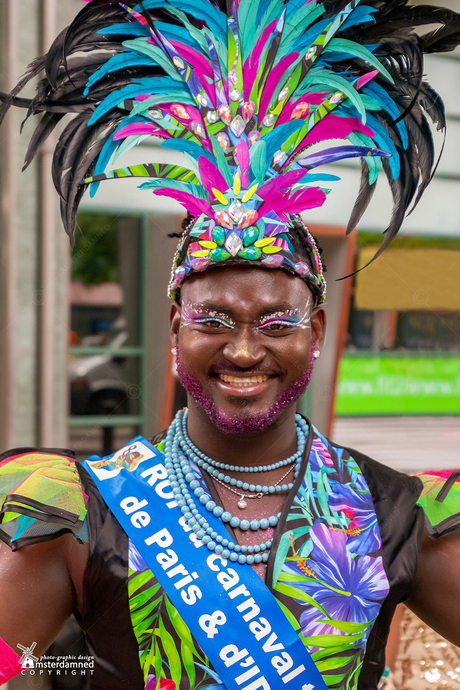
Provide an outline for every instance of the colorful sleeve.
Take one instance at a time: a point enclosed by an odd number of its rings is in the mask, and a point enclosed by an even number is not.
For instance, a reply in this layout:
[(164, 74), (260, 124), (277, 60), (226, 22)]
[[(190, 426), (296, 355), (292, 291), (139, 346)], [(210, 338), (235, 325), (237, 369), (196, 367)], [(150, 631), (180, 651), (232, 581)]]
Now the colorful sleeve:
[(86, 519), (86, 505), (87, 497), (82, 489), (74, 459), (58, 451), (45, 451), (25, 449), (19, 449), (3, 454), (0, 458), (0, 539), (6, 543), (14, 550), (23, 546), (48, 540), (55, 538), (66, 532), (72, 532), (76, 538), (82, 541), (88, 541)]
[(455, 470), (433, 471), (416, 474), (423, 483), (423, 489), (417, 503), (424, 511), (430, 536), (435, 538), (449, 534), (460, 527), (460, 471)]

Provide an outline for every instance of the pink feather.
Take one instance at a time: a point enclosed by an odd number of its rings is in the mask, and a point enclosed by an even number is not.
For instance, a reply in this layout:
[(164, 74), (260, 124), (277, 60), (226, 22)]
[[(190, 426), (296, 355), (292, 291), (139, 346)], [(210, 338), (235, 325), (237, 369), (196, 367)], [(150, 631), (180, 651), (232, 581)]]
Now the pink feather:
[(204, 156), (200, 156), (198, 163), (199, 173), (202, 185), (209, 191), (210, 191), (214, 188), (223, 193), (227, 191), (228, 185), (222, 174), (214, 164)]
[(359, 77), (355, 85), (356, 90), (358, 90), (372, 79), (377, 75), (379, 74), (378, 70), (374, 70), (360, 77)]
[(245, 100), (249, 100), (254, 83), (259, 70), (259, 62), (269, 37), (273, 33), (278, 19), (275, 19), (266, 27), (256, 44), (250, 55), (244, 64), (243, 69), (243, 76)]
[(159, 135), (163, 136), (167, 135), (167, 132), (160, 128), (154, 126), (154, 125), (146, 123), (134, 123), (125, 126), (116, 133), (113, 137), (114, 141), (120, 140), (132, 135)]
[(258, 189), (257, 193), (262, 199), (267, 200), (271, 197), (274, 199), (285, 194), (286, 190), (288, 190), (300, 180), (305, 174), (305, 170), (294, 170), (278, 176)]
[[(320, 105), (324, 100), (328, 94), (326, 93), (315, 93), (311, 92), (301, 96), (299, 99), (294, 102), (290, 102), (286, 103), (284, 107), (282, 112), (277, 121), (277, 126), (282, 124), (291, 120), (291, 115), (298, 104), (306, 103), (309, 105)], [(304, 119), (308, 118), (307, 114)]]
[(208, 216), (212, 216), (212, 209), (209, 203), (188, 193), (179, 191), (175, 189), (162, 188), (153, 191), (153, 193), (158, 196), (165, 196), (176, 200), (188, 210), (192, 216), (198, 217), (202, 212)]
[(212, 80), (213, 78), (213, 72), (208, 62), (196, 51), (192, 48), (178, 41), (171, 40), (171, 43), (174, 47), (187, 61), (193, 68), (196, 76), (202, 85), (209, 99), (214, 107), (216, 107), (216, 98), (214, 85), (209, 83), (206, 77)]
[(281, 77), (287, 72), (289, 68), (297, 59), (299, 55), (298, 53), (292, 53), (282, 58), (278, 64), (270, 71), (264, 86), (259, 108), (259, 121), (262, 121), (271, 102), (274, 94), (280, 82)]
[(241, 139), (235, 150), (236, 154), (236, 158), (241, 171), (241, 184), (243, 189), (247, 189), (249, 182), (249, 165), (250, 161), (249, 154), (249, 149), (246, 141), (242, 140)]
[(322, 205), (326, 199), (326, 194), (318, 187), (311, 187), (311, 188), (300, 190), (289, 196), (289, 192), (275, 198), (266, 201), (258, 210), (260, 218), (265, 215), (270, 211), (277, 213), (281, 220), (288, 221), (289, 217), (285, 214), (294, 213), (299, 213), (309, 208), (314, 208)]
[(304, 147), (324, 140), (345, 138), (354, 131), (359, 132), (371, 138), (375, 136), (374, 132), (357, 118), (347, 118), (338, 116), (331, 113), (315, 125), (312, 129), (299, 145), (297, 150)]

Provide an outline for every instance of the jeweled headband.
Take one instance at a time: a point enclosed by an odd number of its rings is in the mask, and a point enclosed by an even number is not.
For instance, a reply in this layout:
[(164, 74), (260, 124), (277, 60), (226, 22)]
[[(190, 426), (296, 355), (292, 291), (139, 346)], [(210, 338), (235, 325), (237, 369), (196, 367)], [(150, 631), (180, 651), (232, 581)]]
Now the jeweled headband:
[[(174, 258), (168, 290), (168, 295), (178, 302), (183, 280), (192, 273), (206, 270), (213, 266), (228, 266), (242, 263), (265, 268), (282, 268), (300, 277), (308, 284), (313, 295), (315, 304), (323, 302), (326, 294), (326, 283), (320, 253), (315, 240), (299, 216), (290, 218), (287, 222), (276, 221), (274, 217), (268, 227), (265, 221), (257, 224), (257, 211), (247, 210), (241, 201), (239, 207), (240, 222), (228, 223), (228, 227), (220, 225), (212, 219), (204, 223), (193, 219), (184, 230)], [(243, 218), (252, 211), (252, 224), (245, 223)], [(234, 204), (239, 201), (238, 197), (230, 203)]]
[[(26, 166), (64, 114), (75, 114), (60, 136), (53, 161), (53, 179), (61, 199), (61, 213), (66, 230), (73, 241), (77, 207), (89, 183), (93, 196), (101, 180), (125, 177), (148, 178), (140, 187), (179, 202), (195, 220), (181, 238), (170, 289), (174, 298), (183, 279), (192, 272), (243, 261), (266, 267), (284, 268), (302, 277), (323, 300), (325, 286), (317, 247), (304, 225), (293, 229), (293, 215), (323, 205), (330, 190), (322, 185), (340, 179), (315, 168), (347, 158), (361, 158), (361, 187), (349, 221), (348, 230), (355, 228), (370, 201), (382, 166), (389, 181), (394, 200), (393, 213), (379, 253), (396, 234), (411, 203), (416, 204), (431, 179), (436, 162), (427, 114), (439, 129), (445, 126), (442, 100), (423, 79), (423, 52), (451, 51), (460, 41), (460, 15), (444, 8), (407, 6), (405, 0), (305, 0), (145, 0), (140, 3), (90, 0), (68, 29), (59, 35), (47, 55), (34, 61), (11, 95), (0, 94), (3, 104), (0, 120), (11, 104), (27, 108), (29, 114), (45, 113), (32, 138), (26, 158)], [(160, 137), (163, 148), (183, 153), (184, 165), (149, 162), (106, 171), (120, 156), (148, 137)], [(44, 68), (46, 72), (34, 99), (18, 98), (21, 88)], [(442, 28), (419, 37), (412, 27), (442, 23)], [(320, 147), (330, 139), (340, 140), (332, 146)], [(294, 244), (300, 237), (304, 248)]]

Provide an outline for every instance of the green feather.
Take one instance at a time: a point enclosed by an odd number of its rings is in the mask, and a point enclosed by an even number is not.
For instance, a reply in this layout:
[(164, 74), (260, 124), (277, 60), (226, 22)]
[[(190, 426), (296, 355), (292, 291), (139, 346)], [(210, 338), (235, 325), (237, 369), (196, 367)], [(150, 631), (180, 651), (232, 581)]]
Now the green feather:
[(354, 55), (354, 56), (363, 60), (371, 65), (383, 75), (392, 83), (394, 83), (394, 81), (390, 74), (378, 59), (366, 48), (360, 45), (355, 42), (340, 38), (333, 38), (330, 42), (324, 52), (323, 55), (329, 51), (342, 52)]
[(258, 140), (250, 149), (250, 168), (255, 179), (260, 186), (263, 182), (266, 170), (267, 163), (266, 158), (266, 142), (263, 140)]
[(276, 62), (286, 55), (295, 50), (295, 44), (307, 27), (313, 23), (324, 11), (324, 6), (321, 4), (316, 5), (311, 2), (302, 7), (290, 17), (285, 27), (279, 49)]
[(112, 164), (115, 164), (119, 159), (119, 158), (133, 147), (140, 144), (144, 139), (150, 135), (145, 134), (143, 135), (133, 135), (126, 138), (121, 144), (116, 151), (112, 159)]
[(243, 56), (243, 62), (247, 59), (254, 45), (259, 33), (256, 26), (256, 20), (260, 4), (260, 0), (241, 0), (238, 9), (238, 18), (241, 48)]
[(195, 39), (202, 49), (204, 55), (209, 61), (211, 58), (208, 45), (206, 40), (202, 32), (191, 24), (187, 17), (183, 11), (173, 7), (169, 5), (167, 9), (169, 13), (178, 18), (194, 39)]
[(133, 49), (142, 54), (146, 55), (152, 59), (152, 63), (161, 67), (170, 77), (176, 81), (183, 81), (181, 76), (172, 64), (170, 59), (166, 57), (162, 49), (149, 43), (147, 38), (139, 38), (137, 39), (124, 41), (123, 46)]
[(336, 91), (340, 91), (349, 98), (358, 110), (362, 118), (363, 124), (366, 120), (366, 112), (360, 95), (352, 85), (345, 79), (324, 69), (319, 68), (315, 69), (313, 68), (305, 78), (303, 85), (307, 86), (308, 85), (312, 86), (321, 85), (328, 87), (331, 92)]

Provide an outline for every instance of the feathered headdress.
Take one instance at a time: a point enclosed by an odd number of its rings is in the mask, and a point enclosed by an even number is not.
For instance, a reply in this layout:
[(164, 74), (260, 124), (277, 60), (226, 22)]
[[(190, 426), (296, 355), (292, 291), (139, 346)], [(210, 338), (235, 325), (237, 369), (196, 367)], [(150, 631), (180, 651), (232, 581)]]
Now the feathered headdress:
[[(176, 297), (182, 280), (190, 273), (222, 262), (251, 261), (260, 265), (286, 268), (302, 277), (324, 298), (324, 281), (315, 244), (305, 227), (300, 244), (293, 215), (323, 204), (329, 190), (321, 186), (337, 177), (312, 170), (343, 158), (362, 158), (362, 184), (347, 229), (354, 229), (370, 201), (382, 165), (391, 186), (395, 206), (379, 254), (397, 232), (412, 201), (415, 205), (432, 177), (435, 165), (434, 147), (426, 114), (439, 129), (445, 126), (442, 100), (423, 79), (423, 52), (452, 50), (460, 40), (460, 18), (455, 12), (430, 6), (408, 7), (405, 0), (306, 0), (228, 0), (226, 7), (203, 0), (144, 0), (140, 4), (92, 0), (54, 43), (46, 56), (35, 61), (22, 81), (5, 101), (4, 110), (12, 103), (28, 108), (28, 114), (44, 113), (30, 143), (25, 165), (65, 113), (76, 113), (60, 137), (54, 157), (53, 180), (61, 198), (61, 212), (66, 231), (73, 240), (77, 206), (88, 184), (93, 195), (102, 180), (125, 177), (147, 178), (140, 188), (178, 200), (193, 218), (182, 237), (173, 268), (171, 295)], [(138, 165), (107, 170), (123, 153), (150, 136), (163, 138), (162, 147), (184, 153), (186, 166), (140, 161)], [(44, 67), (46, 74), (33, 101), (16, 97), (20, 89)], [(441, 22), (441, 28), (419, 37), (411, 27)], [(309, 154), (308, 147), (333, 139), (347, 140), (348, 144), (329, 146)]]

